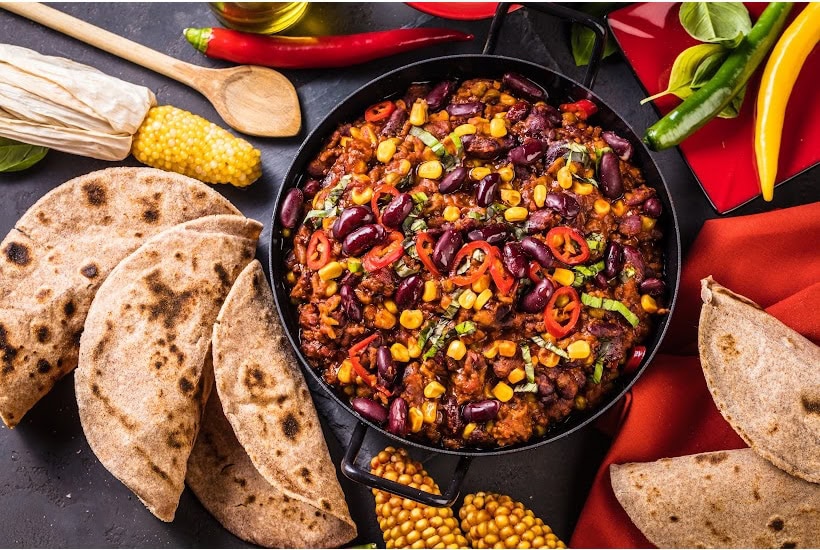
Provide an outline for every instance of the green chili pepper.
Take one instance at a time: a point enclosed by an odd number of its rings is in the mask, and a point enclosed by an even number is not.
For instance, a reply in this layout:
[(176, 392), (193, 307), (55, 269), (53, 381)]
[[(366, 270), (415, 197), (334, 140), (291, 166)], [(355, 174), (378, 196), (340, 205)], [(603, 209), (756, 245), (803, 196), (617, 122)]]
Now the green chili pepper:
[(750, 31), (726, 59), (712, 79), (645, 132), (644, 141), (652, 150), (658, 151), (677, 145), (694, 133), (722, 111), (742, 89), (773, 46), (780, 34), (793, 4), (782, 2), (772, 2), (766, 8)]

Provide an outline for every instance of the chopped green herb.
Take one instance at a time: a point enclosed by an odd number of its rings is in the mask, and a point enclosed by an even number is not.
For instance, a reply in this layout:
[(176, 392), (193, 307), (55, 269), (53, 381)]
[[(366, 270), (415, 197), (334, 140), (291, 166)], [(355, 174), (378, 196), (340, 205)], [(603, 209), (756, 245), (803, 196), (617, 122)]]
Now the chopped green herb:
[(364, 271), (362, 263), (358, 258), (348, 258), (347, 262), (347, 266), (348, 270), (352, 273), (359, 273)]
[(541, 347), (548, 350), (565, 359), (569, 358), (568, 354), (562, 349), (547, 341), (539, 335), (531, 337), (532, 341)]
[(459, 296), (465, 291), (462, 289), (457, 289), (451, 296), (452, 300), (451, 302), (443, 314), (444, 317), (448, 319), (453, 319), (456, 315), (460, 307), (458, 300)]
[(580, 144), (573, 142), (569, 142), (568, 147), (569, 151), (565, 155), (566, 161), (568, 164), (574, 161), (586, 166), (589, 160), (589, 155), (588, 150), (585, 145)]
[(483, 221), (484, 219), (484, 215), (477, 211), (471, 211), (467, 213), (468, 217), (479, 221)]
[(572, 286), (578, 287), (582, 286), (586, 280), (596, 276), (600, 272), (604, 270), (605, 264), (603, 260), (589, 266), (577, 266), (573, 268), (575, 275), (575, 279)]
[(619, 301), (590, 295), (582, 292), (581, 298), (582, 304), (586, 305), (590, 307), (604, 309), (604, 310), (618, 312), (634, 327), (639, 324), (639, 318), (623, 303)]
[(456, 155), (460, 155), (463, 150), (463, 145), (461, 140), (459, 136), (454, 133), (450, 133), (449, 136), (455, 147)]
[(428, 359), (436, 355), (444, 345), (449, 338), (450, 331), (446, 330), (448, 326), (449, 322), (444, 320), (440, 320), (434, 329), (429, 339), (431, 346), (429, 350), (424, 354), (423, 358)]
[(446, 150), (441, 142), (431, 133), (417, 126), (413, 126), (410, 130), (410, 134), (420, 139), (425, 145), (429, 146), (436, 155), (440, 157), (446, 155)]
[(606, 244), (606, 241), (601, 233), (591, 233), (586, 239), (587, 244), (591, 251), (598, 251), (603, 250)]
[(636, 275), (636, 271), (634, 267), (630, 265), (625, 266), (621, 272), (619, 277), (621, 282), (625, 282)]
[(426, 230), (428, 227), (426, 221), (423, 219), (419, 218), (414, 220), (408, 229), (414, 233)]
[(338, 209), (334, 207), (327, 209), (314, 209), (309, 211), (305, 217), (304, 222), (312, 219), (317, 220), (328, 217), (335, 216), (338, 214)]
[(427, 195), (423, 192), (417, 192), (410, 195), (415, 205), (422, 205), (426, 203), (429, 199)]
[(422, 329), (419, 334), (417, 344), (420, 349), (423, 349), (426, 344), (435, 324), (433, 321), (429, 321)]
[(421, 270), (418, 268), (412, 268), (406, 265), (406, 264), (402, 258), (394, 265), (394, 269), (399, 277), (405, 278), (410, 276), (419, 272)]
[(526, 383), (520, 384), (514, 387), (514, 392), (519, 393), (525, 392), (528, 393), (537, 393), (539, 387), (533, 382)]
[(470, 321), (465, 321), (455, 326), (455, 329), (458, 334), (463, 336), (473, 334), (477, 328), (474, 322)]
[(603, 358), (599, 357), (595, 362), (594, 369), (592, 377), (592, 381), (597, 384), (601, 382), (603, 371)]
[(531, 383), (534, 382), (534, 367), (531, 356), (529, 348), (527, 345), (522, 344), (521, 347), (522, 353), (522, 357), (525, 363), (525, 370), (527, 381)]

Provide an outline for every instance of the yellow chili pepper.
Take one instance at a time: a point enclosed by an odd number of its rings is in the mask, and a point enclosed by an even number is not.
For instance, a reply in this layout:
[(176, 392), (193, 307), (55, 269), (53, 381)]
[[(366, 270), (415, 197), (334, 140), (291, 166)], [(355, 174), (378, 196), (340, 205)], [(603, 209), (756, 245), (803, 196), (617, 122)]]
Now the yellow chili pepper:
[(756, 107), (755, 138), (755, 150), (758, 176), (764, 200), (771, 201), (773, 196), (785, 111), (791, 92), (806, 59), (820, 39), (820, 3), (809, 3), (784, 32), (775, 46), (765, 67), (758, 95)]

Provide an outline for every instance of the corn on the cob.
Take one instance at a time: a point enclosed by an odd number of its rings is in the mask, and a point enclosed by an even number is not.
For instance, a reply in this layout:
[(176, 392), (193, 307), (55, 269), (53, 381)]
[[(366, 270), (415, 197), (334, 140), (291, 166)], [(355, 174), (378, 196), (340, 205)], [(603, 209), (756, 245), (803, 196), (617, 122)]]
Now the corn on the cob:
[(172, 171), (210, 183), (229, 183), (238, 187), (248, 186), (261, 176), (261, 153), (248, 142), (231, 134), (226, 130), (201, 117), (169, 105), (151, 108), (134, 137), (131, 151), (136, 159), (145, 164), (157, 168)]
[[(374, 488), (376, 514), (387, 548), (467, 548), (467, 541), (461, 531), (451, 508), (438, 508), (424, 505)], [(405, 450), (388, 447), (371, 460), (371, 473), (414, 488), (440, 495), (439, 487), (418, 462), (411, 459)]]
[(466, 496), (459, 512), (461, 527), (473, 548), (566, 548), (565, 544), (552, 532), (551, 528), (521, 503), (512, 500), (509, 496), (491, 493), (478, 492)]

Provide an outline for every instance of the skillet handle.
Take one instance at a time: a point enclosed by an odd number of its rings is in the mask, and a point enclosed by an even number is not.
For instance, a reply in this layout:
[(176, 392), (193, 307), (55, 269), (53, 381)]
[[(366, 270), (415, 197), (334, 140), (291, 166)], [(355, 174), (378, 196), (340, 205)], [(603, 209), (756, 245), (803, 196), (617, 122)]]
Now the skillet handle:
[[(607, 26), (597, 18), (552, 2), (549, 3), (532, 3), (522, 4), (528, 9), (532, 9), (580, 24), (592, 30), (595, 36), (591, 58), (582, 82), (586, 88), (592, 89), (603, 57), (604, 50), (608, 35)], [(496, 47), (499, 34), (511, 3), (502, 2), (498, 4), (496, 12), (491, 24), (483, 51), (484, 54), (493, 54)]]
[(356, 482), (372, 488), (383, 490), (404, 498), (410, 499), (423, 504), (436, 507), (449, 507), (455, 502), (459, 495), (464, 478), (472, 462), (472, 457), (461, 456), (451, 480), (444, 494), (438, 495), (413, 488), (398, 483), (372, 474), (356, 465), (356, 460), (361, 448), (368, 426), (360, 422), (356, 427), (351, 438), (345, 455), (342, 462), (342, 471), (346, 477)]

